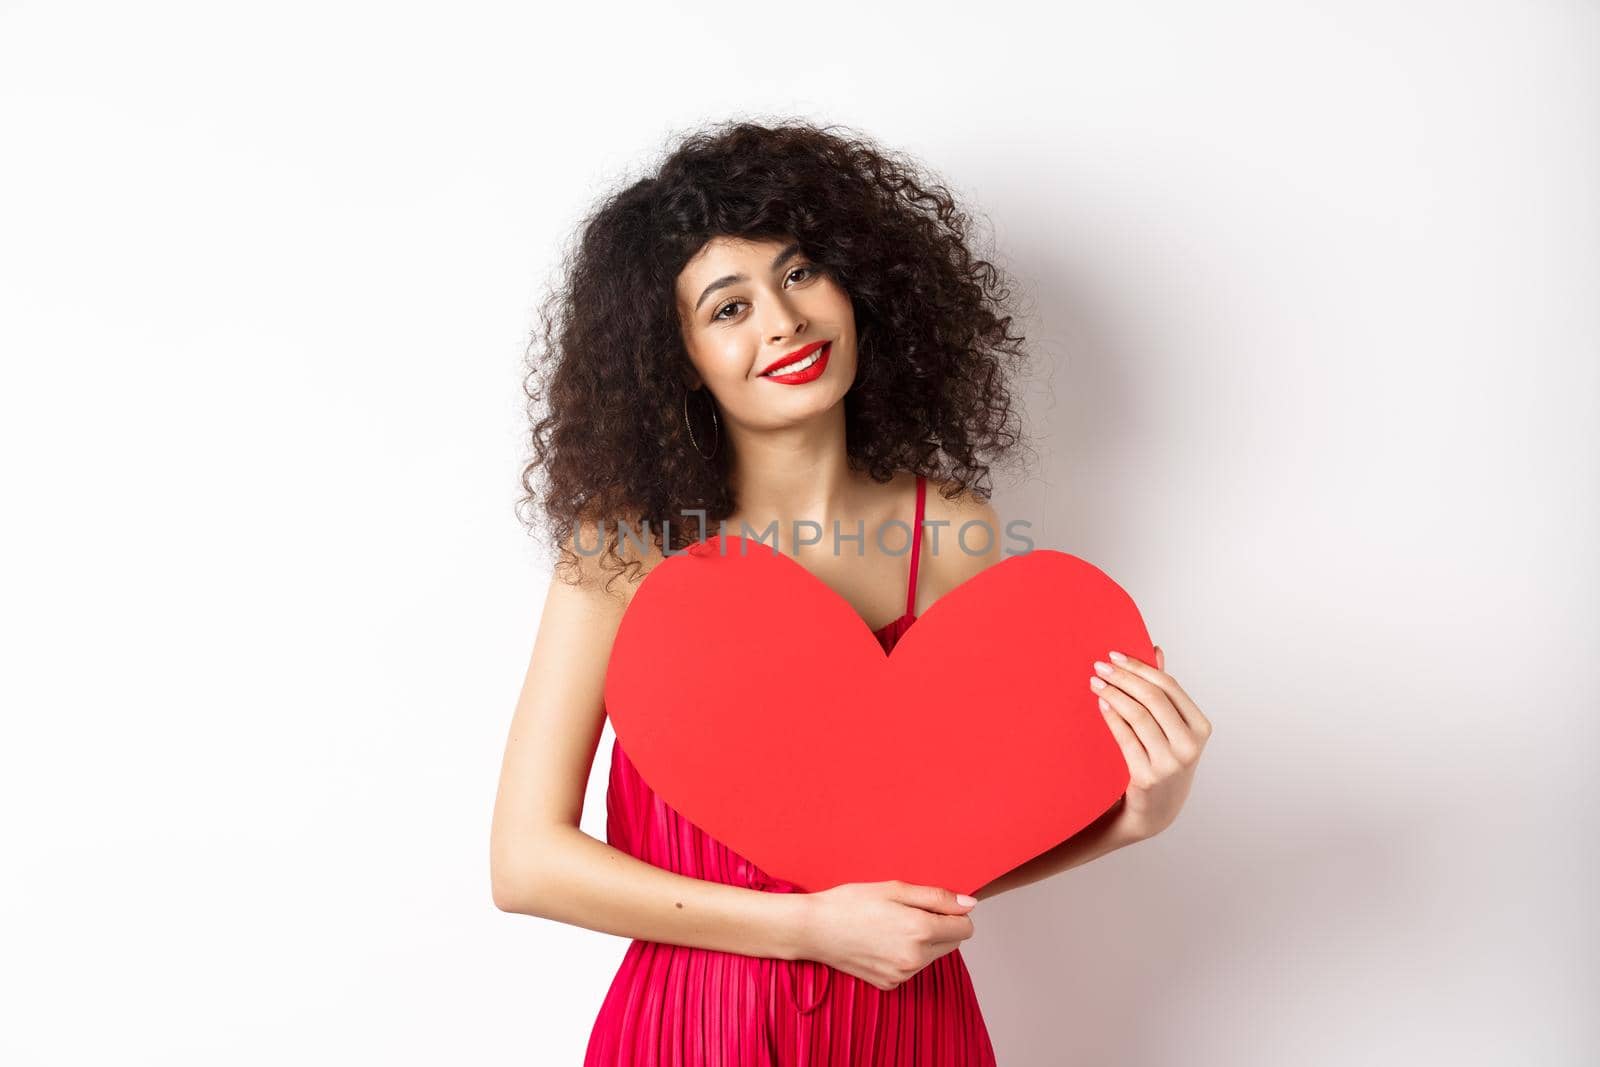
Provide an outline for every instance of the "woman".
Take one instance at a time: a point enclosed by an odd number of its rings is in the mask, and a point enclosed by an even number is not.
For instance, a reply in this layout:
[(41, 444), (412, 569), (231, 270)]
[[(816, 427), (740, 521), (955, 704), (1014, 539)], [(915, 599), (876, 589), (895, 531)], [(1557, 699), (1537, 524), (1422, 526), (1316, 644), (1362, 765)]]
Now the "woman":
[[(691, 823), (651, 790), (619, 745), (613, 745), (606, 845), (579, 830), (583, 797), (605, 717), (601, 691), (614, 635), (635, 589), (656, 562), (712, 531), (775, 533), (775, 544), (846, 600), (888, 649), (938, 597), (1000, 559), (1000, 522), (987, 501), (989, 464), (1018, 444), (1007, 378), (1024, 356), (998, 270), (967, 248), (967, 220), (946, 190), (866, 140), (803, 124), (731, 123), (686, 137), (650, 176), (606, 200), (586, 221), (563, 284), (546, 309), (528, 380), (533, 454), (523, 479), (529, 516), (540, 516), (560, 554), (508, 742), (494, 817), (491, 868), (497, 906), (633, 938), (591, 1030), (586, 1064), (993, 1064), (993, 1049), (959, 945), (973, 933), (973, 898), (907, 882), (851, 883), (811, 894), (768, 874)], [(1038, 880), (1159, 832), (1181, 808), (1209, 724), (1165, 671), (1160, 649), (1154, 666), (1126, 658), (1096, 679), (1105, 718), (1127, 757), (1133, 782), (1125, 798), (1082, 833), (977, 891), (978, 899)], [(990, 552), (975, 556), (936, 532), (978, 519), (991, 525)], [(897, 520), (917, 532), (904, 548), (878, 527)], [(620, 527), (650, 535), (642, 553)]]

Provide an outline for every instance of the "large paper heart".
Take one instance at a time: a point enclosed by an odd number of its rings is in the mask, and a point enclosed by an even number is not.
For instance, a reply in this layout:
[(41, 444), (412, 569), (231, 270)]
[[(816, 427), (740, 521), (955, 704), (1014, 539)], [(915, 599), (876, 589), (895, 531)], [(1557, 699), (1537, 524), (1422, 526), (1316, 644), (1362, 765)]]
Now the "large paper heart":
[(605, 704), (619, 743), (649, 785), (680, 814), (770, 874), (813, 892), (842, 883), (894, 879), (970, 892), (1080, 831), (1122, 797), (1129, 779), (1126, 761), (1086, 682), (1112, 648), (1153, 664), (1151, 640), (1133, 600), (1101, 570), (1070, 554), (1043, 548), (1007, 557), (936, 599), (887, 654), (868, 625), (845, 599), (793, 558), (757, 540), (714, 536), (658, 563), (638, 588), (618, 627), (604, 684)]

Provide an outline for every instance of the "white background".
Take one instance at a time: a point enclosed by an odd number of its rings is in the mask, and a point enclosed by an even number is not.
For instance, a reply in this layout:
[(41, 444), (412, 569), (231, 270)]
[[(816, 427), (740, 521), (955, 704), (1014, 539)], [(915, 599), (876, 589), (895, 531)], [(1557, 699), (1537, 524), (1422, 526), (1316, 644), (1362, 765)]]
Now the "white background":
[[(1600, 18), (1593, 3), (1455, 2), (805, 5), (366, 5), (274, 4), (0, 4), (0, 431), (5, 467), (0, 1056), (7, 1064), (577, 1064), (624, 940), (494, 909), (488, 883), (488, 827), (502, 747), (549, 574), (512, 512), (523, 453), (519, 359), (563, 240), (600, 191), (635, 176), (673, 132), (713, 118), (797, 115), (849, 125), (926, 162), (979, 214), (1025, 294), (1038, 373), (1023, 386), (1041, 460), (1028, 482), (998, 485), (1001, 516), (1034, 521), (1039, 543), (1094, 559), (1135, 595), (1175, 674), (1218, 726), (1184, 815), (1165, 835), (979, 906), (966, 954), (1002, 1065), (1584, 1064), (1600, 1055), (1596, 1002), (1597, 408), (1600, 404)], [(603, 840), (609, 727), (594, 770), (583, 828)]]

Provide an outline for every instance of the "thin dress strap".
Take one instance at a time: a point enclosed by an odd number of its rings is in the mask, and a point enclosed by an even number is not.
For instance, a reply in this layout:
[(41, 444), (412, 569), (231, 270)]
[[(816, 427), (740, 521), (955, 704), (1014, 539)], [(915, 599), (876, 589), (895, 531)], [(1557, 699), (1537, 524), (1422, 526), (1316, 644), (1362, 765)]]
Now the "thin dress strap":
[(924, 476), (918, 475), (916, 485), (915, 519), (913, 529), (906, 610), (905, 614), (909, 616), (913, 614), (916, 600), (917, 574), (924, 516), (925, 482)]

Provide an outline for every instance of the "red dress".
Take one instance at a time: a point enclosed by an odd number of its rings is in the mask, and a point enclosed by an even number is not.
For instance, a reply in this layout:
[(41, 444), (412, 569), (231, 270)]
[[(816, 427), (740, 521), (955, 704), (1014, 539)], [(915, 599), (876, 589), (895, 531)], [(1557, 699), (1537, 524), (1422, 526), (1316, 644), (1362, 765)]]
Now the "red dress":
[[(910, 1067), (994, 1067), (995, 1056), (972, 982), (959, 948), (940, 957), (890, 992), (816, 961), (774, 959), (635, 939), (630, 944), (600, 1008), (586, 1049), (585, 1067)], [(771, 892), (800, 892), (792, 883), (772, 877), (686, 819), (657, 796), (614, 740), (607, 798), (607, 843), (654, 865), (687, 876)], [(874, 633), (887, 652), (913, 624), (925, 491), (924, 479), (918, 477), (906, 614)]]

